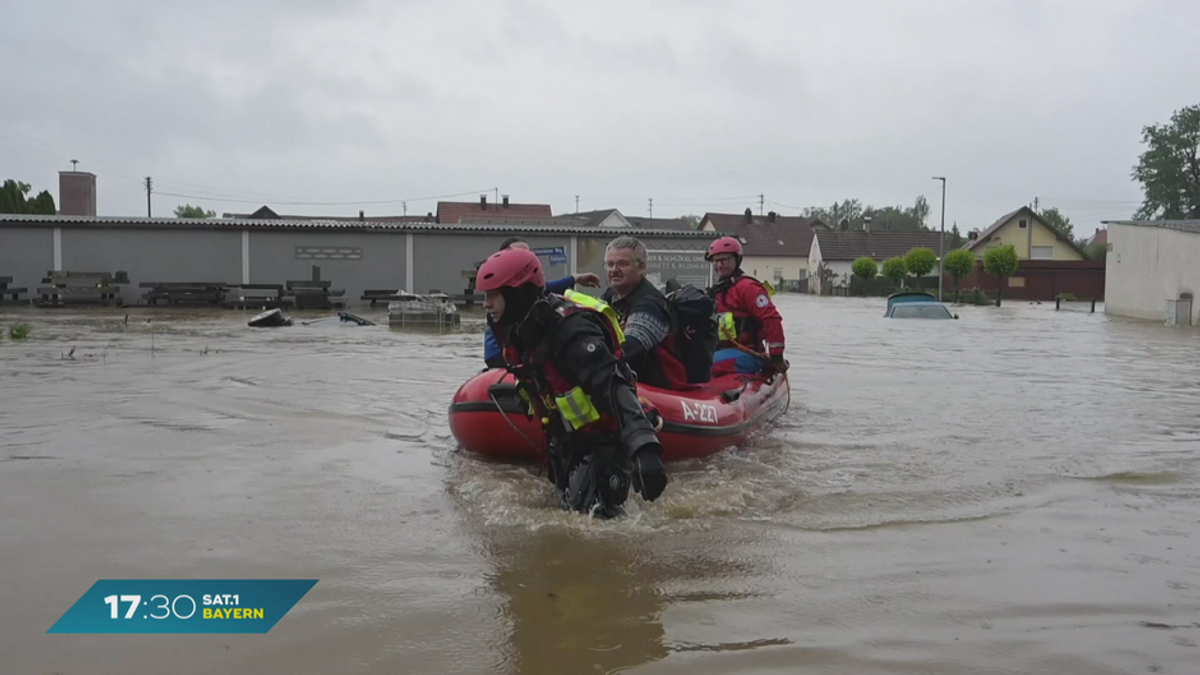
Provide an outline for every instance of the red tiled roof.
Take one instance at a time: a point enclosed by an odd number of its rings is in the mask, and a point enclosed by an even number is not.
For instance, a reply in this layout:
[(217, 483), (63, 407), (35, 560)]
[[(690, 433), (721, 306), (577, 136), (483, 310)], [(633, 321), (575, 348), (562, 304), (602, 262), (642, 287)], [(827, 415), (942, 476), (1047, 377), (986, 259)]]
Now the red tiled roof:
[(748, 216), (744, 214), (728, 214), (706, 213), (701, 222), (701, 227), (710, 222), (718, 232), (728, 232), (742, 240), (744, 256), (765, 256), (808, 257), (815, 229), (828, 229), (820, 220), (796, 216), (792, 217), (775, 216), (773, 223), (770, 216)]
[(457, 224), (463, 216), (486, 216), (490, 218), (525, 217), (553, 217), (552, 208), (547, 204), (502, 204), (488, 203), (484, 205), (479, 202), (437, 202), (437, 221), (442, 224)]

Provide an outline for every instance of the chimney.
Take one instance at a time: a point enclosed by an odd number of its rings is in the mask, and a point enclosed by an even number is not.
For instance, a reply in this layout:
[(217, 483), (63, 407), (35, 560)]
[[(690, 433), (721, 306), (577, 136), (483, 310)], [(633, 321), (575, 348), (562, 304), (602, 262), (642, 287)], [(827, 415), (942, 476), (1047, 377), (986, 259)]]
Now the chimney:
[(486, 210), (487, 204), (487, 200), (486, 195), (481, 195), (480, 198), (480, 204), (481, 210)]
[(508, 208), (509, 206), (509, 195), (506, 194), (502, 196), (502, 204), (504, 208)]
[(89, 216), (96, 216), (97, 191), (96, 186), (96, 175), (89, 172), (59, 171), (60, 181), (58, 205), (60, 215)]
[(777, 215), (775, 211), (771, 211), (769, 212), (768, 213), (768, 222), (773, 223), (775, 223)]
[(364, 211), (360, 209), (359, 214), (359, 222), (364, 221), (365, 217), (365, 215)]
[(744, 214), (744, 223), (748, 224), (752, 224), (753, 216), (751, 208), (746, 208)]
[(424, 222), (430, 222), (428, 223), (434, 222), (433, 212), (427, 212), (427, 214), (424, 219)]
[(871, 233), (871, 216), (864, 216), (863, 221), (863, 231), (868, 234)]
[(974, 241), (978, 239), (979, 234), (979, 230), (973, 230), (968, 233), (968, 238), (970, 241)]

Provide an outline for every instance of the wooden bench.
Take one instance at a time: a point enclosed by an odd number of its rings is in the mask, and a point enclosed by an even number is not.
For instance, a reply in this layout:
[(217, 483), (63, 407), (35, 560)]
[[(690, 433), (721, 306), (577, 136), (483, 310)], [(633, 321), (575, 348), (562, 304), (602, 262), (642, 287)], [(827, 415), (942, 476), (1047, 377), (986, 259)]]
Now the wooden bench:
[(36, 289), (41, 298), (36, 303), (43, 307), (58, 307), (81, 304), (122, 305), (119, 285), (130, 283), (126, 272), (120, 270), (114, 274), (106, 272), (75, 272), (50, 270), (42, 281), (45, 285)]
[(7, 285), (13, 282), (13, 276), (0, 276), (0, 303), (23, 303), (28, 301), (20, 299), (19, 295), (27, 293), (28, 289), (23, 287), (19, 288), (9, 288)]

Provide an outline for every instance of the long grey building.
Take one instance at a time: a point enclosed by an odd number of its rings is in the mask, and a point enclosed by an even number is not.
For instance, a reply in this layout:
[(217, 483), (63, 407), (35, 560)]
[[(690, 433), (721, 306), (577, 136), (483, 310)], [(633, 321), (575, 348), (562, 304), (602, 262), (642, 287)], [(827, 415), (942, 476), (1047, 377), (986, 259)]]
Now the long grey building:
[(453, 296), (465, 295), (477, 265), (497, 249), (505, 237), (522, 236), (542, 259), (548, 279), (589, 271), (604, 277), (604, 250), (609, 241), (622, 234), (636, 235), (650, 250), (649, 272), (660, 285), (671, 277), (703, 287), (711, 281), (711, 270), (702, 257), (708, 244), (723, 233), (645, 228), (633, 226), (592, 226), (562, 219), (523, 222), (442, 224), (437, 222), (320, 220), (266, 220), (242, 218), (206, 219), (20, 215), (0, 214), (0, 277), (13, 277), (9, 287), (27, 287), (30, 299), (51, 271), (127, 273), (128, 281), (119, 292), (124, 305), (140, 304), (145, 282), (215, 282), (229, 285), (278, 284), (311, 278), (314, 265), (334, 289), (344, 289), (347, 307), (365, 303), (360, 298), (366, 290), (404, 290), (415, 293), (443, 292)]

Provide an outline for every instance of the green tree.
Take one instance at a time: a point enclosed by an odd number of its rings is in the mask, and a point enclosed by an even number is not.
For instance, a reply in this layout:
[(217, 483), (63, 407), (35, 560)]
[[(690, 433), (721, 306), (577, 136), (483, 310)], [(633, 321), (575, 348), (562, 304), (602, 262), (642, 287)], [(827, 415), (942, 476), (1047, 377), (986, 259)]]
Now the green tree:
[(865, 284), (875, 278), (878, 272), (878, 267), (876, 263), (872, 258), (864, 256), (857, 259), (853, 262), (851, 268), (854, 275), (860, 278), (864, 282), (863, 293), (865, 296), (866, 290)]
[(907, 274), (907, 269), (904, 258), (899, 257), (895, 257), (885, 261), (882, 266), (882, 274), (893, 282), (898, 287), (902, 287), (904, 278)]
[(1068, 217), (1064, 215), (1056, 208), (1051, 207), (1042, 211), (1039, 215), (1051, 228), (1056, 230), (1069, 240), (1074, 240), (1073, 229), (1073, 225)]
[(0, 188), (0, 213), (19, 214), (55, 215), (57, 211), (53, 197), (49, 192), (44, 190), (32, 199), (26, 199), (32, 186), (28, 183), (7, 179)]
[(173, 212), (177, 217), (184, 218), (208, 218), (215, 217), (216, 213), (210, 210), (206, 211), (202, 207), (186, 204), (177, 207)]
[(905, 267), (908, 273), (916, 277), (919, 289), (921, 278), (931, 272), (937, 266), (937, 255), (932, 249), (925, 247), (918, 247), (910, 250), (904, 257)]
[(948, 245), (951, 249), (958, 249), (962, 247), (964, 240), (955, 222), (952, 227), (949, 238)]
[(961, 278), (969, 274), (975, 265), (975, 257), (972, 252), (961, 248), (957, 248), (946, 253), (944, 260), (944, 269), (953, 277), (955, 284), (955, 302), (960, 302), (960, 284)]
[(1088, 260), (1101, 261), (1106, 259), (1107, 247), (1106, 243), (1097, 243), (1088, 245), (1083, 249)]
[(1200, 219), (1200, 105), (1193, 105), (1175, 111), (1169, 124), (1159, 124), (1143, 127), (1142, 142), (1148, 146), (1133, 169), (1132, 177), (1143, 185), (1143, 204), (1134, 216), (1140, 219)]
[(987, 273), (997, 277), (998, 281), (996, 305), (1001, 306), (1001, 293), (1005, 280), (1016, 272), (1018, 267), (1018, 258), (1013, 245), (1010, 244), (987, 250), (984, 256), (984, 268)]
[(695, 230), (699, 228), (701, 217), (693, 214), (686, 215), (680, 216), (680, 220), (681, 219), (685, 221), (690, 225), (691, 229)]

